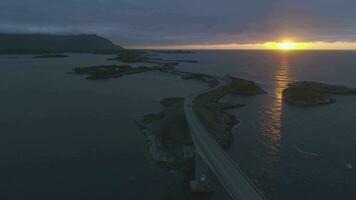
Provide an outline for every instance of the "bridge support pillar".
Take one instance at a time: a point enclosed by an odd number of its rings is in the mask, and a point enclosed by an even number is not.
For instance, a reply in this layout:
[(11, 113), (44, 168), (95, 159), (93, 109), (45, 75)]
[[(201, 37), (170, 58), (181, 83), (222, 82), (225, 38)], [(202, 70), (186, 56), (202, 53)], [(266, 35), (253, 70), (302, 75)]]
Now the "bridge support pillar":
[(213, 190), (213, 186), (210, 178), (211, 174), (211, 172), (209, 168), (197, 153), (195, 155), (195, 180), (192, 180), (190, 183), (191, 188), (193, 192), (212, 192)]

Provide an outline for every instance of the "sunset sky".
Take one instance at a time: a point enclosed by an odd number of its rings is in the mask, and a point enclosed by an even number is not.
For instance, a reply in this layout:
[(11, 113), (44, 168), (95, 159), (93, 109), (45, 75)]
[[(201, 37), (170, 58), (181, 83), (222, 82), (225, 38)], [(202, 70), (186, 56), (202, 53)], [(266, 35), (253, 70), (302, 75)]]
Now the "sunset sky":
[(59, 1), (51, 0), (0, 0), (0, 32), (15, 33), (54, 33), (58, 34), (81, 33), (95, 33), (111, 39), (116, 43), (130, 48), (188, 48), (207, 49), (212, 48), (227, 49), (266, 49), (266, 42), (281, 42), (287, 37), (290, 41), (308, 44), (306, 49), (356, 49), (356, 0), (273, 0), (269, 1), (255, 0), (130, 0), (63, 0)]

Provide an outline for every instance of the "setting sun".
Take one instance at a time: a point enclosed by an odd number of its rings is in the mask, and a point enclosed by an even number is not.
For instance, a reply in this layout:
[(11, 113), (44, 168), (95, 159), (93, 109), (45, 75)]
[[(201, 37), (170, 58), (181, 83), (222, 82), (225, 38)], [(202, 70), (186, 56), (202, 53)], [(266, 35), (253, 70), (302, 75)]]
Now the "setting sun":
[(267, 42), (263, 44), (264, 48), (268, 49), (283, 50), (295, 50), (306, 49), (310, 47), (310, 43), (296, 42), (288, 40), (284, 40), (286, 41), (276, 42)]
[(297, 43), (291, 42), (281, 42), (283, 43), (278, 43), (277, 45), (279, 49), (288, 50), (295, 48), (297, 45)]

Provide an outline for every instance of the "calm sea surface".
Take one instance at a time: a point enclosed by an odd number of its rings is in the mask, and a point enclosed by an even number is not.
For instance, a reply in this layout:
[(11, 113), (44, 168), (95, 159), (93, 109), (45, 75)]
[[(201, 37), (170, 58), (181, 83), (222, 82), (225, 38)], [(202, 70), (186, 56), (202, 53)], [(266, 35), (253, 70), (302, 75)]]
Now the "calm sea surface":
[(100, 81), (86, 80), (84, 76), (69, 74), (73, 67), (81, 67), (102, 64), (111, 64), (116, 63), (105, 61), (108, 56), (88, 55), (70, 55), (70, 58), (44, 59), (32, 59), (32, 56), (0, 56), (0, 200), (14, 200), (35, 199), (39, 200), (88, 199), (96, 200), (101, 199), (129, 200), (140, 199), (166, 199), (181, 190), (182, 181), (176, 173), (166, 173), (153, 168), (145, 157), (145, 142), (142, 134), (133, 121), (144, 114), (159, 112), (162, 108), (159, 102), (162, 98), (173, 96), (186, 96), (192, 91), (201, 90), (206, 85), (193, 82), (183, 81), (178, 77), (157, 73), (151, 73), (129, 76), (118, 79)]
[(180, 67), (185, 70), (223, 75), (229, 74), (253, 80), (259, 83), (269, 94), (252, 97), (226, 97), (224, 101), (239, 101), (245, 103), (245, 107), (232, 111), (242, 123), (235, 130), (236, 134), (234, 144), (229, 150), (230, 155), (238, 162), (241, 167), (256, 183), (266, 194), (269, 199), (291, 200), (312, 199), (310, 200), (356, 199), (356, 96), (350, 96), (336, 97), (337, 102), (331, 105), (303, 108), (299, 108), (283, 104), (281, 100), (281, 93), (288, 82), (300, 80), (308, 80), (347, 85), (356, 88), (356, 51), (338, 51), (274, 52), (259, 51), (216, 51), (212, 52), (203, 52), (197, 55), (200, 64), (196, 66), (189, 65)]
[[(85, 80), (83, 76), (67, 74), (74, 67), (116, 63), (106, 61), (107, 56), (81, 54), (59, 59), (33, 59), (29, 56), (0, 56), (0, 199), (156, 199), (165, 199), (180, 191), (182, 181), (177, 174), (155, 170), (145, 159), (144, 139), (133, 121), (145, 113), (159, 112), (162, 108), (159, 103), (160, 99), (171, 96), (185, 96), (206, 87), (203, 83), (192, 81), (184, 81), (176, 77), (155, 72), (102, 81)], [(287, 52), (259, 51), (203, 51), (195, 54), (165, 55), (161, 57), (173, 59), (191, 59), (198, 60), (200, 64), (183, 64), (178, 67), (187, 71), (202, 72), (217, 75), (231, 75), (254, 80), (266, 90), (268, 94), (251, 97), (228, 96), (223, 100), (244, 102), (246, 106), (232, 111), (242, 123), (235, 130), (235, 139), (229, 153), (258, 186), (264, 191), (269, 199), (281, 200), (320, 199), (356, 199), (356, 96), (336, 97), (337, 102), (332, 105), (303, 108), (292, 107), (281, 103), (281, 93), (287, 83), (298, 80), (310, 80), (341, 84), (356, 88), (356, 52), (329, 51)]]

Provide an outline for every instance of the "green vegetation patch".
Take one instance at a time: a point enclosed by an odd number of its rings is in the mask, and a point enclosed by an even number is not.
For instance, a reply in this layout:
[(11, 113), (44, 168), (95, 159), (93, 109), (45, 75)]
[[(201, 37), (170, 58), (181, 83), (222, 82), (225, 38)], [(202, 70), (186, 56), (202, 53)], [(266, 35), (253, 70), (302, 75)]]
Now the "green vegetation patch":
[(168, 107), (176, 105), (178, 103), (182, 103), (184, 100), (184, 98), (180, 97), (168, 97), (170, 98), (165, 98), (160, 101), (160, 102), (163, 106)]
[(311, 88), (299, 88), (295, 87), (297, 88), (288, 88), (283, 91), (284, 100), (288, 103), (298, 105), (307, 105), (322, 104), (326, 104), (334, 102), (330, 97), (330, 96), (323, 92), (322, 91)]
[(32, 58), (65, 58), (69, 56), (62, 54), (46, 54), (42, 55), (35, 56)]
[(145, 67), (144, 66), (140, 67), (132, 67), (129, 65), (106, 65), (102, 66), (96, 66), (79, 68), (75, 68), (73, 69), (74, 73), (79, 74), (84, 74), (88, 75), (86, 79), (107, 79), (120, 77), (126, 75), (135, 74), (144, 72), (152, 70), (151, 68)]
[(230, 85), (223, 86), (199, 96), (194, 100), (194, 110), (197, 114), (200, 119), (212, 134), (215, 139), (219, 142), (221, 146), (225, 148), (228, 147), (232, 139), (231, 128), (237, 124), (238, 122), (235, 117), (224, 111), (230, 108), (234, 108), (244, 106), (238, 103), (219, 103), (219, 101), (224, 95), (231, 94), (248, 95), (265, 93), (264, 90), (252, 81), (250, 81), (234, 77), (227, 77), (230, 81)]
[(195, 53), (194, 51), (182, 50), (153, 50), (152, 52), (160, 53), (173, 54), (191, 54)]
[(283, 99), (288, 103), (294, 105), (308, 106), (326, 104), (330, 104), (335, 102), (335, 99), (331, 98), (330, 94), (339, 95), (345, 95), (356, 94), (356, 90), (348, 88), (349, 87), (338, 85), (332, 85), (323, 83), (315, 82), (301, 81), (303, 82), (295, 82), (287, 85), (289, 87), (283, 90)]
[(317, 82), (307, 81), (299, 81), (301, 82), (296, 82), (289, 84), (288, 85), (289, 88), (296, 88), (311, 89), (326, 93), (333, 94), (356, 94), (356, 90), (354, 89), (352, 89), (342, 85), (334, 85)]
[(230, 143), (231, 138), (231, 134), (228, 126), (225, 122), (221, 115), (221, 113), (217, 106), (219, 99), (223, 97), (227, 92), (227, 87), (221, 87), (219, 88), (199, 96), (194, 100), (194, 104), (193, 108), (202, 122), (207, 128), (219, 144), (224, 147), (228, 147)]
[(193, 144), (185, 114), (183, 104), (183, 98), (176, 97), (172, 97), (161, 100), (166, 105), (166, 109), (157, 114), (149, 114), (142, 117), (137, 123), (142, 130), (146, 137), (147, 143), (147, 152), (150, 159), (155, 165), (164, 170), (183, 170), (192, 166), (191, 158), (184, 158), (184, 149), (188, 148), (193, 149)]
[(228, 92), (232, 94), (246, 95), (250, 95), (259, 94), (265, 93), (265, 91), (253, 81), (243, 79), (235, 77), (228, 76), (227, 79), (228, 77), (231, 81), (231, 82), (227, 89), (229, 90)]
[(109, 58), (108, 60), (116, 60), (127, 63), (145, 63), (150, 62), (150, 58), (148, 57), (146, 52), (142, 51), (125, 50), (117, 53), (117, 57), (113, 58)]

